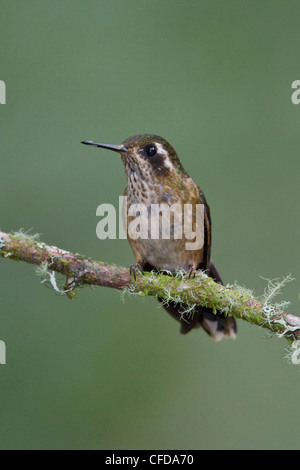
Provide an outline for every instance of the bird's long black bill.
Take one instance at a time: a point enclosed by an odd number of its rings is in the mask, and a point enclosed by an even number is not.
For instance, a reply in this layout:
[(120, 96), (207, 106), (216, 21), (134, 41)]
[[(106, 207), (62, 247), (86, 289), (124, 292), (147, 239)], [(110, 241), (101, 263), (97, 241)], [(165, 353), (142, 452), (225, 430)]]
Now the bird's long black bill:
[(115, 145), (102, 143), (98, 143), (93, 141), (83, 141), (81, 142), (82, 144), (91, 145), (97, 147), (105, 148), (111, 150), (118, 152), (125, 152), (129, 150), (127, 148), (122, 146), (123, 145)]

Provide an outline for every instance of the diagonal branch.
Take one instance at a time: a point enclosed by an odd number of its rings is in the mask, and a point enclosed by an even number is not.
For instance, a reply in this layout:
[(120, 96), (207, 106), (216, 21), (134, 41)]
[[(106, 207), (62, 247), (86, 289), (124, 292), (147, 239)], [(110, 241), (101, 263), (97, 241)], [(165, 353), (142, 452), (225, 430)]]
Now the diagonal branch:
[(12, 234), (0, 232), (0, 251), (1, 257), (18, 261), (22, 261), (42, 267), (49, 275), (49, 271), (61, 273), (67, 278), (63, 293), (71, 297), (75, 287), (86, 285), (95, 285), (127, 290), (136, 294), (164, 298), (166, 303), (171, 300), (177, 302), (182, 302), (190, 306), (200, 305), (212, 308), (214, 312), (218, 311), (267, 329), (275, 333), (280, 337), (286, 337), (289, 341), (300, 340), (300, 318), (287, 313), (274, 305), (270, 304), (270, 296), (261, 301), (257, 300), (250, 291), (237, 286), (233, 287), (225, 286), (219, 284), (202, 272), (197, 272), (195, 279), (189, 279), (180, 273), (176, 277), (161, 273), (144, 273), (135, 280), (131, 277), (128, 269), (112, 264), (91, 260), (81, 255), (72, 253), (38, 241), (36, 236), (32, 236), (22, 232)]

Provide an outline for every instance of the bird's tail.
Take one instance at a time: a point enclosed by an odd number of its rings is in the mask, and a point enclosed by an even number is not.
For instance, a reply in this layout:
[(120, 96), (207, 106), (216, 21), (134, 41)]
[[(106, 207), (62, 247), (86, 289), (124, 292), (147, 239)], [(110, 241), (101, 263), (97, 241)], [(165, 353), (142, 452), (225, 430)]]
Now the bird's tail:
[[(211, 337), (217, 341), (221, 340), (224, 337), (228, 337), (235, 338), (237, 329), (235, 319), (222, 313), (214, 314), (212, 310), (206, 307), (196, 306), (191, 313), (185, 304), (176, 304), (171, 301), (167, 305), (163, 305), (167, 312), (181, 324), (181, 333), (186, 334), (192, 329), (202, 327)], [(211, 261), (208, 272), (208, 275), (216, 280), (216, 282), (222, 283), (219, 273)], [(157, 299), (163, 304), (163, 299)]]

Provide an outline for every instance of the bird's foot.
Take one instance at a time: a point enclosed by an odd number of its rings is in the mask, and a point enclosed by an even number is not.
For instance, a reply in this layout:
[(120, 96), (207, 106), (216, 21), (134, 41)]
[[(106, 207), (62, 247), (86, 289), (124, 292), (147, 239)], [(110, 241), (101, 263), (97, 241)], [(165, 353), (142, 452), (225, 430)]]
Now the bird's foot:
[(196, 267), (193, 265), (189, 265), (188, 268), (187, 272), (186, 270), (186, 275), (189, 279), (191, 278), (195, 278), (196, 272)]
[(141, 263), (137, 262), (138, 263), (132, 264), (130, 266), (130, 276), (131, 276), (136, 280), (136, 273), (143, 274), (143, 265)]

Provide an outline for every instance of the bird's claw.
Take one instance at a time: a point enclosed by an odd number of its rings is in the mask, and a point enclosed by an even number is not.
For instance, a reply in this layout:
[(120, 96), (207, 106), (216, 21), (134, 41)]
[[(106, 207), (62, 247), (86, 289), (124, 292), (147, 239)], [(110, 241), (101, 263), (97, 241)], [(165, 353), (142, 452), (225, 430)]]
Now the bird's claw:
[(135, 282), (136, 280), (136, 273), (143, 274), (143, 269), (141, 264), (140, 263), (130, 264), (130, 276), (134, 278)]
[(189, 279), (191, 278), (195, 278), (196, 273), (196, 269), (194, 265), (189, 265), (188, 270), (187, 269), (186, 274)]

